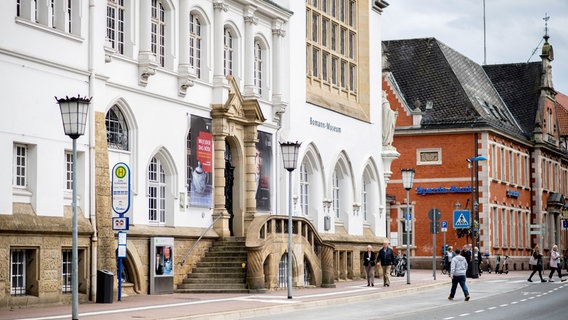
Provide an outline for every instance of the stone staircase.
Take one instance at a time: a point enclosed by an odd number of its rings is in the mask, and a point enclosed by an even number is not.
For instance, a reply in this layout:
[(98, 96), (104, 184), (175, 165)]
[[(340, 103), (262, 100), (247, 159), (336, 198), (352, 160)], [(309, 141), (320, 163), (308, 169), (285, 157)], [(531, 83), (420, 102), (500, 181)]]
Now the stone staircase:
[(247, 262), (247, 254), (245, 246), (245, 238), (228, 238), (228, 239), (216, 241), (202, 259), (197, 264), (183, 281), (177, 287), (175, 292), (182, 293), (248, 293), (246, 282), (246, 269), (243, 269), (242, 264)]

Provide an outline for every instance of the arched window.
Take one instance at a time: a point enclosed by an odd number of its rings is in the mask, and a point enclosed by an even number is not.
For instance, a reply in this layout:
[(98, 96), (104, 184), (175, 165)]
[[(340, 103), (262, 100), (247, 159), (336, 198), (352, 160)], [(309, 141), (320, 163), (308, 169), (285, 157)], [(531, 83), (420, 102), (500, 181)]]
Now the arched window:
[(335, 216), (336, 218), (340, 218), (340, 194), (339, 181), (339, 177), (336, 169), (333, 173), (332, 180), (332, 191), (333, 211), (335, 212)]
[(189, 48), (190, 52), (189, 53), (190, 65), (194, 68), (197, 78), (201, 78), (201, 64), (202, 42), (202, 26), (200, 17), (194, 13), (190, 13), (190, 19)]
[(151, 50), (156, 56), (157, 61), (161, 67), (165, 67), (166, 36), (166, 23), (165, 10), (163, 5), (161, 1), (156, 0), (152, 0), (151, 21)]
[(263, 50), (259, 40), (255, 40), (254, 47), (254, 85), (257, 89), (258, 90), (258, 94), (261, 95), (262, 93), (262, 89), (263, 83), (262, 84), (263, 77), (262, 79), (263, 67)]
[(224, 76), (233, 75), (233, 57), (234, 51), (233, 40), (233, 36), (232, 32), (229, 28), (225, 28), (224, 33)]
[(286, 253), (284, 254), (283, 254), (279, 263), (278, 282), (278, 287), (281, 288), (287, 288), (288, 266), (288, 254)]
[(128, 126), (124, 118), (124, 116), (119, 107), (115, 105), (107, 112), (105, 120), (106, 128), (107, 142), (108, 148), (120, 150), (129, 150), (129, 143)]
[(165, 223), (166, 205), (166, 175), (160, 160), (155, 157), (153, 157), (148, 167), (147, 175), (148, 179), (148, 211), (149, 215), (148, 218), (149, 222), (160, 223)]
[(307, 168), (305, 163), (303, 161), (300, 167), (300, 207), (301, 211), (304, 215), (308, 215), (309, 213), (309, 177)]

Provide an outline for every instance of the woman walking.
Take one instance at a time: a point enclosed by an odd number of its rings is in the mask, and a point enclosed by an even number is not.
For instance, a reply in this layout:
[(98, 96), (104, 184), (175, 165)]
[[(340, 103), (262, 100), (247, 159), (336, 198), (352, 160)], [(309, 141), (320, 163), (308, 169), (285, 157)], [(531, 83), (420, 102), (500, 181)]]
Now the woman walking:
[(376, 256), (375, 252), (372, 251), (372, 246), (368, 244), (367, 248), (367, 252), (365, 252), (364, 257), (363, 266), (364, 264), (367, 280), (367, 286), (374, 286), (374, 276), (376, 260)]
[(557, 271), (559, 278), (561, 282), (563, 282), (567, 280), (562, 278), (560, 260), (560, 252), (559, 254), (557, 245), (554, 245), (551, 252), (550, 257), (550, 267), (549, 282), (553, 282), (552, 277), (555, 271)]
[(533, 270), (531, 274), (528, 279), (529, 282), (533, 282), (532, 280), (532, 276), (538, 271), (539, 276), (541, 280), (541, 282), (545, 282), (547, 281), (543, 279), (542, 274), (543, 267), (542, 254), (540, 253), (540, 249), (538, 245), (535, 245), (532, 255), (534, 259), (538, 262), (534, 265), (532, 265)]

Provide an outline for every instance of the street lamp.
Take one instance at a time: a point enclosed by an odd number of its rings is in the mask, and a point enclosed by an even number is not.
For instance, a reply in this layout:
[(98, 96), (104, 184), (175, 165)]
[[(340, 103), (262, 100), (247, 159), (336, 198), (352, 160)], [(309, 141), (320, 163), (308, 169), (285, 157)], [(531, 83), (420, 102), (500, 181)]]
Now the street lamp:
[(86, 124), (88, 116), (88, 110), (91, 98), (84, 98), (78, 97), (67, 97), (59, 99), (54, 97), (59, 105), (65, 134), (71, 138), (73, 142), (72, 181), (72, 208), (73, 212), (72, 217), (72, 273), (71, 277), (72, 295), (72, 320), (78, 319), (78, 243), (77, 216), (76, 169), (76, 139), (84, 134)]
[(287, 283), (288, 289), (288, 299), (292, 299), (292, 257), (293, 259), (292, 250), (292, 182), (292, 171), (296, 170), (298, 154), (301, 143), (296, 141), (296, 142), (280, 142), (283, 159), (283, 163), (284, 167), (289, 173), (289, 190), (288, 194), (289, 202), (288, 210), (289, 208), (288, 217), (288, 269), (288, 279)]
[(407, 241), (407, 284), (410, 284), (410, 244), (411, 240), (410, 233), (411, 235), (412, 226), (411, 222), (412, 222), (410, 211), (410, 189), (412, 189), (415, 171), (414, 169), (401, 169), (403, 186), (406, 191), (407, 195), (406, 194), (407, 202), (407, 208), (405, 218), (405, 228)]
[(472, 246), (471, 250), (472, 254), (472, 268), (471, 272), (472, 278), (478, 278), (479, 276), (478, 260), (479, 252), (476, 255), (475, 249), (479, 244), (478, 238), (475, 234), (475, 222), (477, 222), (478, 235), (480, 231), (478, 197), (479, 199), (478, 186), (478, 179), (475, 179), (475, 186), (474, 183), (474, 171), (476, 174), (478, 169), (477, 166), (479, 161), (484, 161), (488, 159), (483, 156), (477, 156), (467, 159), (469, 168), (471, 172), (471, 182), (472, 190), (471, 194), (472, 210), (472, 220), (471, 224)]

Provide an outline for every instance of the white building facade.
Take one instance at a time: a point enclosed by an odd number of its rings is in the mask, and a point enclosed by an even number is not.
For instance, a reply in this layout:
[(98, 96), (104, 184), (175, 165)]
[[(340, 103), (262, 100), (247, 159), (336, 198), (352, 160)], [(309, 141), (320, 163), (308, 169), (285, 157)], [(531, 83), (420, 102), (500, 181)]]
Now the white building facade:
[[(71, 140), (64, 135), (58, 105), (53, 97), (75, 96), (92, 97), (86, 134), (78, 139), (77, 182), (79, 225), (79, 291), (82, 302), (95, 297), (97, 269), (116, 270), (116, 230), (112, 231), (112, 217), (123, 216), (130, 218), (124, 278), (134, 293), (148, 294), (150, 261), (149, 246), (152, 237), (173, 237), (176, 267), (173, 278), (175, 288), (215, 240), (236, 237), (250, 239), (249, 230), (258, 217), (287, 215), (289, 195), (294, 199), (294, 215), (302, 219), (332, 249), (333, 279), (360, 277), (360, 256), (368, 244), (379, 244), (385, 235), (385, 191), (389, 173), (382, 161), (380, 12), (387, 4), (381, 1), (329, 0), (298, 1), (220, 0), (173, 1), (149, 0), (68, 1), (60, 0), (22, 0), (3, 3), (0, 22), (6, 35), (0, 39), (0, 69), (5, 75), (0, 81), (4, 99), (0, 120), (0, 161), (3, 179), (0, 185), (0, 260), (0, 300), (9, 305), (70, 301), (69, 265), (71, 261)], [(130, 170), (130, 201), (127, 212), (113, 212), (112, 192), (113, 166), (123, 162)], [(292, 195), (287, 194), (288, 176), (282, 165), (279, 141), (302, 141), (298, 168), (292, 174)], [(295, 277), (301, 283), (302, 258), (296, 260)], [(267, 278), (278, 270), (269, 270), (259, 277)], [(187, 250), (200, 239), (193, 252)], [(267, 288), (275, 286), (265, 278)]]

